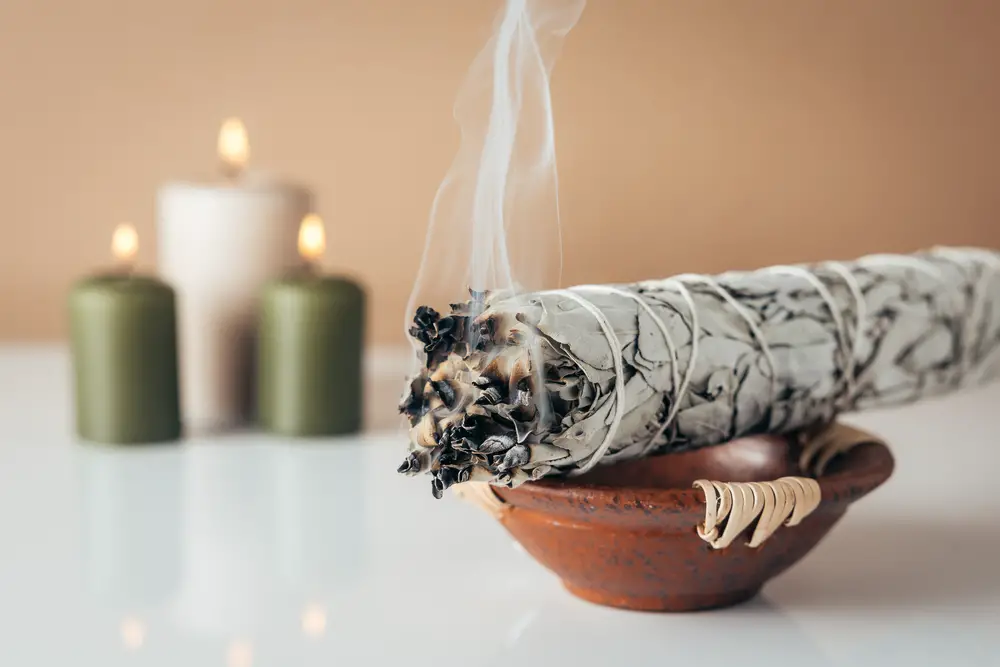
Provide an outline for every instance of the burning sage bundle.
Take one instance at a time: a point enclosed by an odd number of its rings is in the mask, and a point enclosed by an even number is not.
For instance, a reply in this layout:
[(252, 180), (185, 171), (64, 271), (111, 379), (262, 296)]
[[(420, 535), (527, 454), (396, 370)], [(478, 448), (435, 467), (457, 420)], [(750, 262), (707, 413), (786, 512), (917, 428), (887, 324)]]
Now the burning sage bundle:
[(410, 383), (400, 408), (411, 423), (411, 449), (398, 471), (408, 474), (430, 473), (436, 497), (452, 484), (473, 480), (511, 486), (548, 475), (579, 474), (598, 464), (712, 445), (753, 433), (784, 433), (828, 422), (841, 412), (899, 404), (939, 394), (1000, 376), (1000, 254), (987, 249), (940, 249), (909, 256), (877, 255), (852, 262), (770, 268), (712, 276), (688, 275), (621, 286), (587, 286), (514, 296), (477, 292), (443, 316), (428, 306), (418, 308), (410, 334), (422, 344), (427, 362)]

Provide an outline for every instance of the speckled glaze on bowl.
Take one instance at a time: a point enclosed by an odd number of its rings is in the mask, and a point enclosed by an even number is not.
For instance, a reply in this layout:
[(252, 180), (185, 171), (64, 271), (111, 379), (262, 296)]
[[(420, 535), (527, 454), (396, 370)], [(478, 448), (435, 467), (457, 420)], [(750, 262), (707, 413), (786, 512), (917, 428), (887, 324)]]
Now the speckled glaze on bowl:
[(876, 442), (864, 443), (835, 459), (818, 480), (823, 494), (820, 506), (796, 527), (783, 526), (760, 547), (751, 549), (742, 537), (725, 549), (715, 550), (698, 536), (697, 528), (705, 520), (705, 495), (690, 485), (697, 479), (737, 482), (766, 481), (800, 473), (796, 461), (797, 450), (790, 440), (774, 436), (755, 436), (710, 448), (599, 467), (580, 477), (546, 479), (513, 489), (495, 489), (507, 506), (500, 521), (536, 560), (559, 576), (570, 593), (594, 603), (636, 610), (661, 611), (687, 611), (728, 606), (751, 599), (768, 580), (784, 571), (810, 551), (845, 513), (849, 505), (882, 484), (892, 473), (894, 461), (886, 445)]

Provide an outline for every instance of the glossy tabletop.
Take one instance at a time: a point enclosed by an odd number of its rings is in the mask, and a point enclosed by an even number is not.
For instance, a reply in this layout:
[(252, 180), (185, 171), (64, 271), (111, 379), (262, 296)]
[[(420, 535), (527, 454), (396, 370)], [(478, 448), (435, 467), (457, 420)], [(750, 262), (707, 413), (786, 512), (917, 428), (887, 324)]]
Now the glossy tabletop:
[(372, 358), (368, 388), (370, 433), (352, 439), (290, 440), (250, 432), (191, 438), (180, 445), (114, 449), (80, 443), (72, 435), (67, 355), (59, 346), (5, 346), (0, 355), (0, 666), (293, 667), (299, 665), (592, 665), (734, 667), (794, 665), (1000, 665), (1000, 386), (909, 407), (857, 416), (849, 420), (885, 436), (897, 457), (897, 472), (887, 485), (856, 505), (816, 550), (747, 605), (726, 611), (671, 615), (624, 612), (580, 602), (519, 549), (491, 517), (449, 495), (435, 502), (428, 481), (395, 475), (406, 440), (392, 425), (401, 369), (393, 358)]

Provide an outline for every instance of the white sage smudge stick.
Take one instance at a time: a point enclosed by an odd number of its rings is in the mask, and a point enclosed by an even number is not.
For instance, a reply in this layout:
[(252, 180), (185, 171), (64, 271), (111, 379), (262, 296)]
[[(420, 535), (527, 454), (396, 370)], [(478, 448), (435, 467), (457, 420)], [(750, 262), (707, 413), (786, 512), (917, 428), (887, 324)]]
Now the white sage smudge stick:
[(753, 433), (786, 433), (827, 423), (842, 412), (902, 404), (1000, 377), (1000, 252), (971, 248), (941, 248), (913, 255), (876, 255), (849, 262), (772, 268), (711, 276), (687, 275), (623, 286), (587, 286), (515, 296), (478, 293), (443, 317), (427, 306), (418, 309), (411, 334), (423, 344), (427, 364), (410, 383), (400, 408), (411, 422), (411, 451), (398, 470), (407, 474), (430, 472), (436, 497), (452, 484), (471, 480), (511, 486), (553, 474), (578, 474), (603, 463), (712, 445)]

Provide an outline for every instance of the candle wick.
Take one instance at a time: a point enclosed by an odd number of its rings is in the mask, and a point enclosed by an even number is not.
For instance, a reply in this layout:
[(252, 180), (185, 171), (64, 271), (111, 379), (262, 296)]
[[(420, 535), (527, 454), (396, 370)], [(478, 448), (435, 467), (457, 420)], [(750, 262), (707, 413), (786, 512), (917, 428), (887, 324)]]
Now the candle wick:
[(222, 173), (226, 181), (234, 182), (239, 179), (243, 172), (243, 166), (226, 160), (221, 160), (221, 167)]
[(132, 259), (123, 259), (118, 262), (117, 272), (124, 277), (130, 278), (135, 274), (136, 270), (135, 261)]

